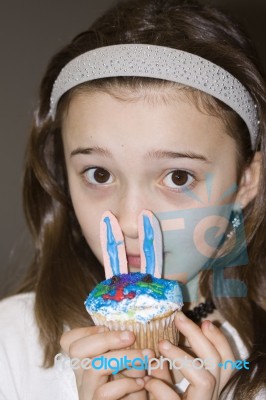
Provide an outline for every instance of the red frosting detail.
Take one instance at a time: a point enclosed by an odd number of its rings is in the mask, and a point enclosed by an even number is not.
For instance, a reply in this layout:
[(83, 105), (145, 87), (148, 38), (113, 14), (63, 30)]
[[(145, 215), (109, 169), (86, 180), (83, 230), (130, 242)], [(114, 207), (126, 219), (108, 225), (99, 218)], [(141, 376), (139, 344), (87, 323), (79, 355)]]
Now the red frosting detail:
[(127, 283), (121, 283), (116, 286), (116, 291), (114, 295), (106, 294), (105, 294), (102, 296), (104, 300), (108, 299), (117, 301), (118, 302), (122, 301), (122, 300), (127, 298), (131, 299), (135, 297), (136, 296), (136, 292), (133, 291), (128, 293), (129, 294), (125, 294), (124, 291), (125, 286), (129, 286), (128, 285)]

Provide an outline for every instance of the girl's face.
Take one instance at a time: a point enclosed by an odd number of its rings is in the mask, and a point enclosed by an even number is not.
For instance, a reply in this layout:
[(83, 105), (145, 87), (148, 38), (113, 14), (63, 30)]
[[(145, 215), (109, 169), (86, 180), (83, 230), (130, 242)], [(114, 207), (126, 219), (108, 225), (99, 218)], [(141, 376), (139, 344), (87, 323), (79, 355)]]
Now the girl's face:
[[(102, 264), (103, 260), (100, 244), (99, 223), (104, 211), (109, 210), (117, 217), (124, 235), (130, 271), (137, 271), (139, 267), (139, 255), (139, 246), (137, 221), (139, 213), (145, 208), (159, 215), (173, 211), (194, 211), (207, 206), (215, 206), (234, 202), (236, 194), (229, 194), (222, 202), (218, 201), (229, 188), (236, 183), (236, 142), (226, 134), (225, 126), (219, 118), (202, 113), (182, 95), (166, 102), (159, 98), (150, 101), (143, 98), (132, 101), (122, 101), (104, 93), (96, 92), (76, 95), (72, 100), (63, 122), (63, 140), (70, 192), (75, 212), (87, 242), (98, 259)], [(185, 265), (185, 258), (178, 262), (175, 246), (169, 245), (165, 255), (165, 277), (176, 278), (183, 282), (188, 281), (200, 271), (204, 263), (188, 256), (191, 252), (189, 239), (200, 245), (204, 239), (201, 230), (209, 228), (204, 223), (188, 235), (184, 235), (184, 244), (179, 244), (187, 255), (188, 265)], [(209, 220), (210, 227), (215, 225), (219, 218), (216, 212), (216, 217)], [(211, 194), (208, 189), (211, 176)], [(165, 240), (165, 249), (167, 249), (167, 240)]]

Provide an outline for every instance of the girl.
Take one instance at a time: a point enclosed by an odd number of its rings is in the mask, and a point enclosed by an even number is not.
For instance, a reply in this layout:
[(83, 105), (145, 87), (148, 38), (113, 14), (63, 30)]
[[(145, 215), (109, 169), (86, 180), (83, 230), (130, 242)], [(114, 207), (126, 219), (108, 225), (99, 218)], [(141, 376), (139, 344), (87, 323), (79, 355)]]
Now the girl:
[[(27, 150), (24, 185), (24, 198), (26, 217), (36, 244), (35, 255), (26, 277), (14, 295), (1, 302), (1, 354), (0, 392), (3, 399), (44, 399), (53, 398), (76, 399), (163, 398), (196, 400), (201, 399), (265, 399), (266, 364), (265, 331), (266, 325), (265, 222), (265, 84), (253, 49), (249, 41), (231, 19), (215, 9), (193, 1), (173, 0), (134, 0), (119, 3), (56, 55), (49, 65), (41, 86), (39, 101)], [(71, 358), (91, 358), (103, 355), (107, 358), (154, 356), (149, 349), (135, 350), (127, 349), (136, 340), (131, 332), (112, 332), (93, 326), (83, 304), (86, 297), (93, 287), (104, 278), (99, 239), (99, 221), (104, 211), (109, 210), (116, 216), (124, 235), (130, 272), (139, 270), (140, 265), (137, 217), (144, 208), (156, 214), (161, 223), (164, 241), (164, 277), (181, 281), (185, 300), (184, 310), (195, 322), (180, 312), (175, 321), (182, 337), (178, 348), (165, 341), (159, 344), (162, 355), (180, 365), (182, 359), (212, 359), (216, 368), (184, 368), (171, 374), (165, 363), (162, 369), (154, 369), (147, 377), (143, 371), (125, 370), (115, 379), (111, 379), (111, 369), (56, 369), (57, 354), (64, 353)], [(231, 359), (232, 363), (241, 357), (246, 363), (242, 369), (221, 368), (222, 364)], [(216, 308), (215, 314), (207, 315), (210, 305), (211, 298)], [(219, 227), (219, 235), (213, 233), (213, 227)], [(200, 316), (206, 318), (200, 326)], [(242, 236), (244, 223), (246, 239)]]

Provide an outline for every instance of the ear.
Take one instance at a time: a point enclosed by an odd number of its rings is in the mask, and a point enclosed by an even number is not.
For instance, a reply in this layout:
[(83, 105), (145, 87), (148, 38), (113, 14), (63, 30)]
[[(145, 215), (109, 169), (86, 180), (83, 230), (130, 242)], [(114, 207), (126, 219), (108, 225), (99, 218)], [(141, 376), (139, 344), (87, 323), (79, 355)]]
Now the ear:
[(260, 174), (262, 162), (261, 152), (256, 152), (253, 159), (251, 163), (244, 171), (240, 182), (238, 191), (236, 199), (236, 202), (240, 204), (241, 208), (245, 208), (256, 196), (258, 191), (258, 187), (260, 178)]

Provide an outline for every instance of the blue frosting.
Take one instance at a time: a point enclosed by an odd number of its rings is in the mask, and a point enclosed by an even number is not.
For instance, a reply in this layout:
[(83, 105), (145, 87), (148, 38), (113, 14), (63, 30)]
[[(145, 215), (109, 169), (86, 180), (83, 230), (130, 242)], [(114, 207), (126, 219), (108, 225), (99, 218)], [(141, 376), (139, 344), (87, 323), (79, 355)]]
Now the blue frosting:
[(110, 259), (110, 262), (113, 274), (116, 275), (120, 273), (120, 269), (118, 253), (118, 245), (122, 243), (120, 242), (116, 242), (115, 239), (112, 229), (109, 217), (104, 217), (104, 222), (106, 223), (107, 231), (107, 251), (109, 255)]
[(172, 303), (176, 303), (180, 306), (183, 306), (183, 301), (181, 289), (179, 285), (176, 281), (157, 278), (148, 274), (138, 273), (121, 274), (106, 280), (97, 285), (85, 301), (86, 308), (93, 312), (101, 312), (101, 308), (105, 313), (108, 308), (115, 309), (120, 305), (124, 305), (123, 309), (126, 311), (127, 307), (133, 298), (141, 295), (145, 295), (159, 301), (164, 300)]
[(154, 243), (153, 245), (154, 239), (154, 231), (149, 219), (148, 216), (144, 215), (143, 217), (144, 221), (144, 233), (143, 250), (145, 255), (146, 261), (146, 272), (149, 274), (154, 275), (155, 269), (155, 260)]

